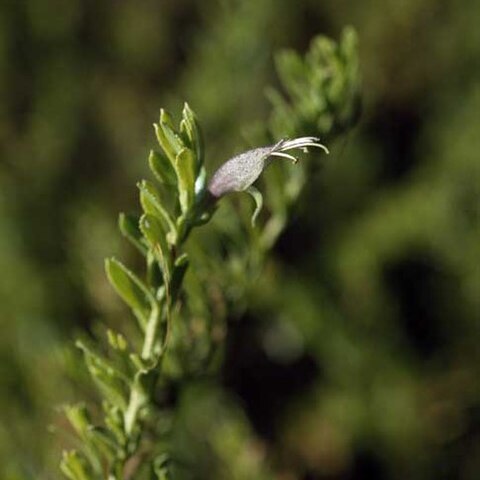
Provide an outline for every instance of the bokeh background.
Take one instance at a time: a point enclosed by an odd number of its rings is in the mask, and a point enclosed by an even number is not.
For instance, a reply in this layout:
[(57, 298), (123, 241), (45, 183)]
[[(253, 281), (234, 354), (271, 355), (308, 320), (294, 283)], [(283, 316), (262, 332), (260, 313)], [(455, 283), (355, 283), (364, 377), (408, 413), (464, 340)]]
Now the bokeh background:
[[(272, 54), (287, 46), (303, 52), (319, 32), (336, 38), (347, 23), (359, 32), (362, 78), (363, 114), (356, 128), (337, 142), (319, 174), (312, 178), (273, 253), (274, 283), (270, 274), (259, 279), (246, 312), (229, 327), (223, 365), (214, 391), (207, 385), (195, 385), (178, 399), (178, 416), (194, 435), (179, 437), (178, 444), (191, 455), (199, 478), (207, 478), (338, 479), (477, 479), (480, 475), (480, 114), (480, 3), (474, 0), (362, 0), (197, 0), (2, 0), (0, 6), (0, 476), (5, 479), (57, 479), (59, 453), (67, 441), (59, 405), (72, 399), (91, 398), (90, 385), (79, 369), (72, 339), (98, 324), (125, 314), (103, 274), (103, 258), (112, 254), (130, 255), (116, 231), (116, 212), (136, 209), (136, 180), (147, 175), (146, 157), (153, 144), (152, 124), (161, 105), (177, 113), (186, 99), (197, 112), (205, 132), (209, 170), (245, 145), (245, 128), (269, 116), (264, 87), (276, 83)], [(212, 450), (221, 466), (206, 461)], [(218, 425), (213, 420), (223, 416), (228, 420)]]

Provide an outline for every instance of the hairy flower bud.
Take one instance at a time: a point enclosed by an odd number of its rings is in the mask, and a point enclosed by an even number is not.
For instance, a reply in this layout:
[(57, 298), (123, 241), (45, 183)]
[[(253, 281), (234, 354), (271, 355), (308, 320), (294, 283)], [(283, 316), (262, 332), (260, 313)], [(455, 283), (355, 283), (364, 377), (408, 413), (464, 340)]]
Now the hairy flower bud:
[(227, 193), (245, 191), (254, 183), (275, 156), (290, 159), (295, 163), (298, 159), (291, 154), (285, 153), (289, 150), (296, 149), (305, 149), (308, 147), (317, 147), (322, 149), (328, 154), (327, 147), (319, 143), (319, 139), (315, 137), (301, 137), (293, 140), (281, 140), (277, 144), (270, 146), (256, 148), (240, 154), (228, 160), (215, 172), (210, 181), (207, 188), (211, 195), (216, 198), (221, 197)]

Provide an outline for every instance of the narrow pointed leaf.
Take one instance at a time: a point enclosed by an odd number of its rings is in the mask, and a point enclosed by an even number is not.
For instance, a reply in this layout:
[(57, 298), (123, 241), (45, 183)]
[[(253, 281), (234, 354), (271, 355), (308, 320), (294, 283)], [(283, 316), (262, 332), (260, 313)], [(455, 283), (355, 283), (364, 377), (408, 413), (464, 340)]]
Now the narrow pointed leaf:
[(63, 473), (71, 480), (93, 480), (88, 470), (87, 464), (84, 458), (79, 455), (77, 451), (64, 451), (60, 467)]
[(68, 405), (64, 407), (64, 411), (67, 418), (70, 423), (75, 431), (80, 437), (84, 437), (85, 434), (91, 426), (91, 420), (85, 404), (81, 403), (74, 405)]
[(122, 235), (126, 238), (145, 256), (147, 252), (147, 248), (142, 237), (138, 224), (139, 220), (137, 216), (132, 215), (128, 215), (124, 213), (120, 213), (118, 221), (119, 228)]
[(196, 159), (197, 163), (196, 174), (203, 164), (203, 139), (202, 135), (196, 116), (187, 103), (185, 103), (182, 115), (183, 118), (181, 123), (181, 127), (186, 135), (189, 141), (189, 145), (194, 151), (196, 155)]
[(162, 224), (154, 215), (149, 214), (145, 214), (141, 217), (140, 224), (140, 228), (149, 243), (152, 250), (159, 263), (163, 273), (166, 285), (170, 280), (171, 266), (170, 268), (171, 260), (170, 253), (165, 230)]
[(193, 153), (190, 149), (185, 148), (181, 150), (176, 159), (175, 165), (179, 181), (178, 188), (179, 186), (179, 196), (181, 209), (184, 214), (190, 209), (194, 202), (195, 194), (195, 159)]
[(164, 155), (162, 153), (151, 150), (149, 157), (149, 166), (152, 172), (160, 183), (171, 186), (175, 186), (177, 182), (177, 179), (175, 171), (169, 159)]
[(125, 338), (122, 334), (112, 331), (114, 330), (108, 329), (107, 332), (107, 338), (108, 342), (113, 349), (120, 352), (125, 352), (127, 348), (128, 344)]
[[(161, 146), (165, 148), (164, 151), (168, 151), (173, 152), (173, 158), (175, 158), (184, 146), (182, 141), (178, 134), (175, 131), (172, 123), (171, 118), (167, 112), (162, 109), (160, 116), (159, 126), (162, 131), (162, 137), (165, 144)], [(166, 145), (167, 149), (165, 149)]]
[(103, 403), (103, 407), (105, 414), (105, 425), (114, 436), (116, 440), (120, 445), (124, 445), (126, 440), (124, 428), (124, 419), (122, 411), (116, 406), (108, 402), (104, 401)]
[(95, 446), (99, 450), (108, 458), (112, 460), (119, 448), (115, 438), (112, 433), (105, 428), (96, 426), (94, 427), (90, 427), (88, 431), (88, 435), (90, 440)]
[(163, 151), (170, 161), (172, 165), (175, 163), (175, 158), (184, 146), (179, 136), (175, 133), (171, 119), (167, 112), (162, 109), (160, 115), (160, 119), (158, 124), (154, 124), (157, 139)]
[(154, 297), (148, 289), (138, 277), (120, 262), (114, 258), (106, 259), (105, 265), (107, 276), (111, 284), (120, 296), (132, 310), (139, 313), (141, 318), (145, 320), (156, 303)]
[(128, 390), (131, 380), (121, 371), (109, 359), (105, 358), (81, 341), (77, 341), (77, 347), (82, 350), (87, 368), (93, 380), (106, 400), (123, 410), (127, 407)]
[(108, 402), (123, 410), (127, 407), (127, 389), (125, 383), (121, 382), (114, 376), (109, 375), (102, 365), (97, 362), (93, 356), (86, 353), (85, 356), (85, 363), (90, 374), (102, 395)]
[(170, 145), (166, 136), (163, 130), (160, 125), (155, 123), (154, 126), (155, 131), (158, 142), (163, 151), (168, 158), (171, 163), (174, 164), (175, 158), (175, 151)]
[(142, 207), (145, 213), (152, 215), (158, 218), (171, 233), (171, 237), (170, 239), (171, 243), (175, 243), (176, 231), (176, 226), (172, 217), (164, 207), (160, 199), (160, 194), (152, 183), (145, 180), (137, 184), (140, 191), (140, 199)]
[(106, 358), (101, 355), (95, 351), (94, 347), (89, 346), (85, 341), (77, 340), (76, 345), (84, 354), (86, 356), (88, 356), (94, 366), (99, 370), (101, 370), (104, 375), (109, 377), (114, 378), (126, 384), (130, 381), (126, 374), (119, 369), (113, 362)]

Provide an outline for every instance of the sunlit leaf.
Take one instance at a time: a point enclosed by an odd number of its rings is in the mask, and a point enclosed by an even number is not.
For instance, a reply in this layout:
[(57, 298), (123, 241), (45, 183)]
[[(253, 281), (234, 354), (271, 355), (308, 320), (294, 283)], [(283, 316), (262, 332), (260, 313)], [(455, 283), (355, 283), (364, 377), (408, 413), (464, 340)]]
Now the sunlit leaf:
[(116, 291), (132, 310), (140, 314), (140, 317), (145, 321), (150, 311), (155, 305), (155, 300), (152, 294), (140, 279), (132, 272), (120, 262), (114, 258), (110, 258), (105, 260), (105, 266), (108, 279)]
[(186, 213), (190, 209), (194, 202), (195, 194), (195, 159), (193, 153), (190, 149), (184, 148), (179, 153), (176, 159), (175, 165), (179, 181), (179, 198), (182, 212)]
[(149, 214), (145, 214), (141, 217), (140, 224), (140, 228), (150, 245), (159, 263), (165, 277), (165, 283), (169, 283), (171, 275), (171, 261), (169, 247), (167, 241), (166, 234), (167, 234), (161, 222), (153, 215)]
[(157, 180), (161, 183), (172, 186), (175, 186), (177, 182), (176, 174), (172, 164), (166, 156), (159, 152), (151, 150), (149, 156), (149, 160), (148, 160), (150, 169), (155, 176)]
[(143, 255), (147, 255), (147, 248), (141, 234), (138, 223), (139, 221), (139, 217), (132, 215), (128, 215), (124, 213), (120, 213), (118, 221), (119, 228), (123, 236), (129, 240)]

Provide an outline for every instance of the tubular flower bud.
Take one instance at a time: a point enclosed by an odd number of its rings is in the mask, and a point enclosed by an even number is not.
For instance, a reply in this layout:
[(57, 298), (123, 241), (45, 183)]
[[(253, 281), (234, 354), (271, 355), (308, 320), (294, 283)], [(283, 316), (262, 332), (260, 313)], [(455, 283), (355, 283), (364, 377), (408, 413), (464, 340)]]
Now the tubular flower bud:
[(214, 174), (208, 184), (207, 189), (213, 197), (219, 198), (228, 193), (245, 191), (251, 187), (274, 157), (287, 158), (295, 163), (299, 160), (295, 155), (286, 152), (298, 149), (306, 151), (308, 147), (315, 147), (323, 149), (327, 153), (329, 153), (327, 148), (323, 144), (319, 143), (319, 139), (315, 137), (301, 137), (291, 140), (283, 139), (274, 145), (253, 149), (240, 154), (226, 161)]

